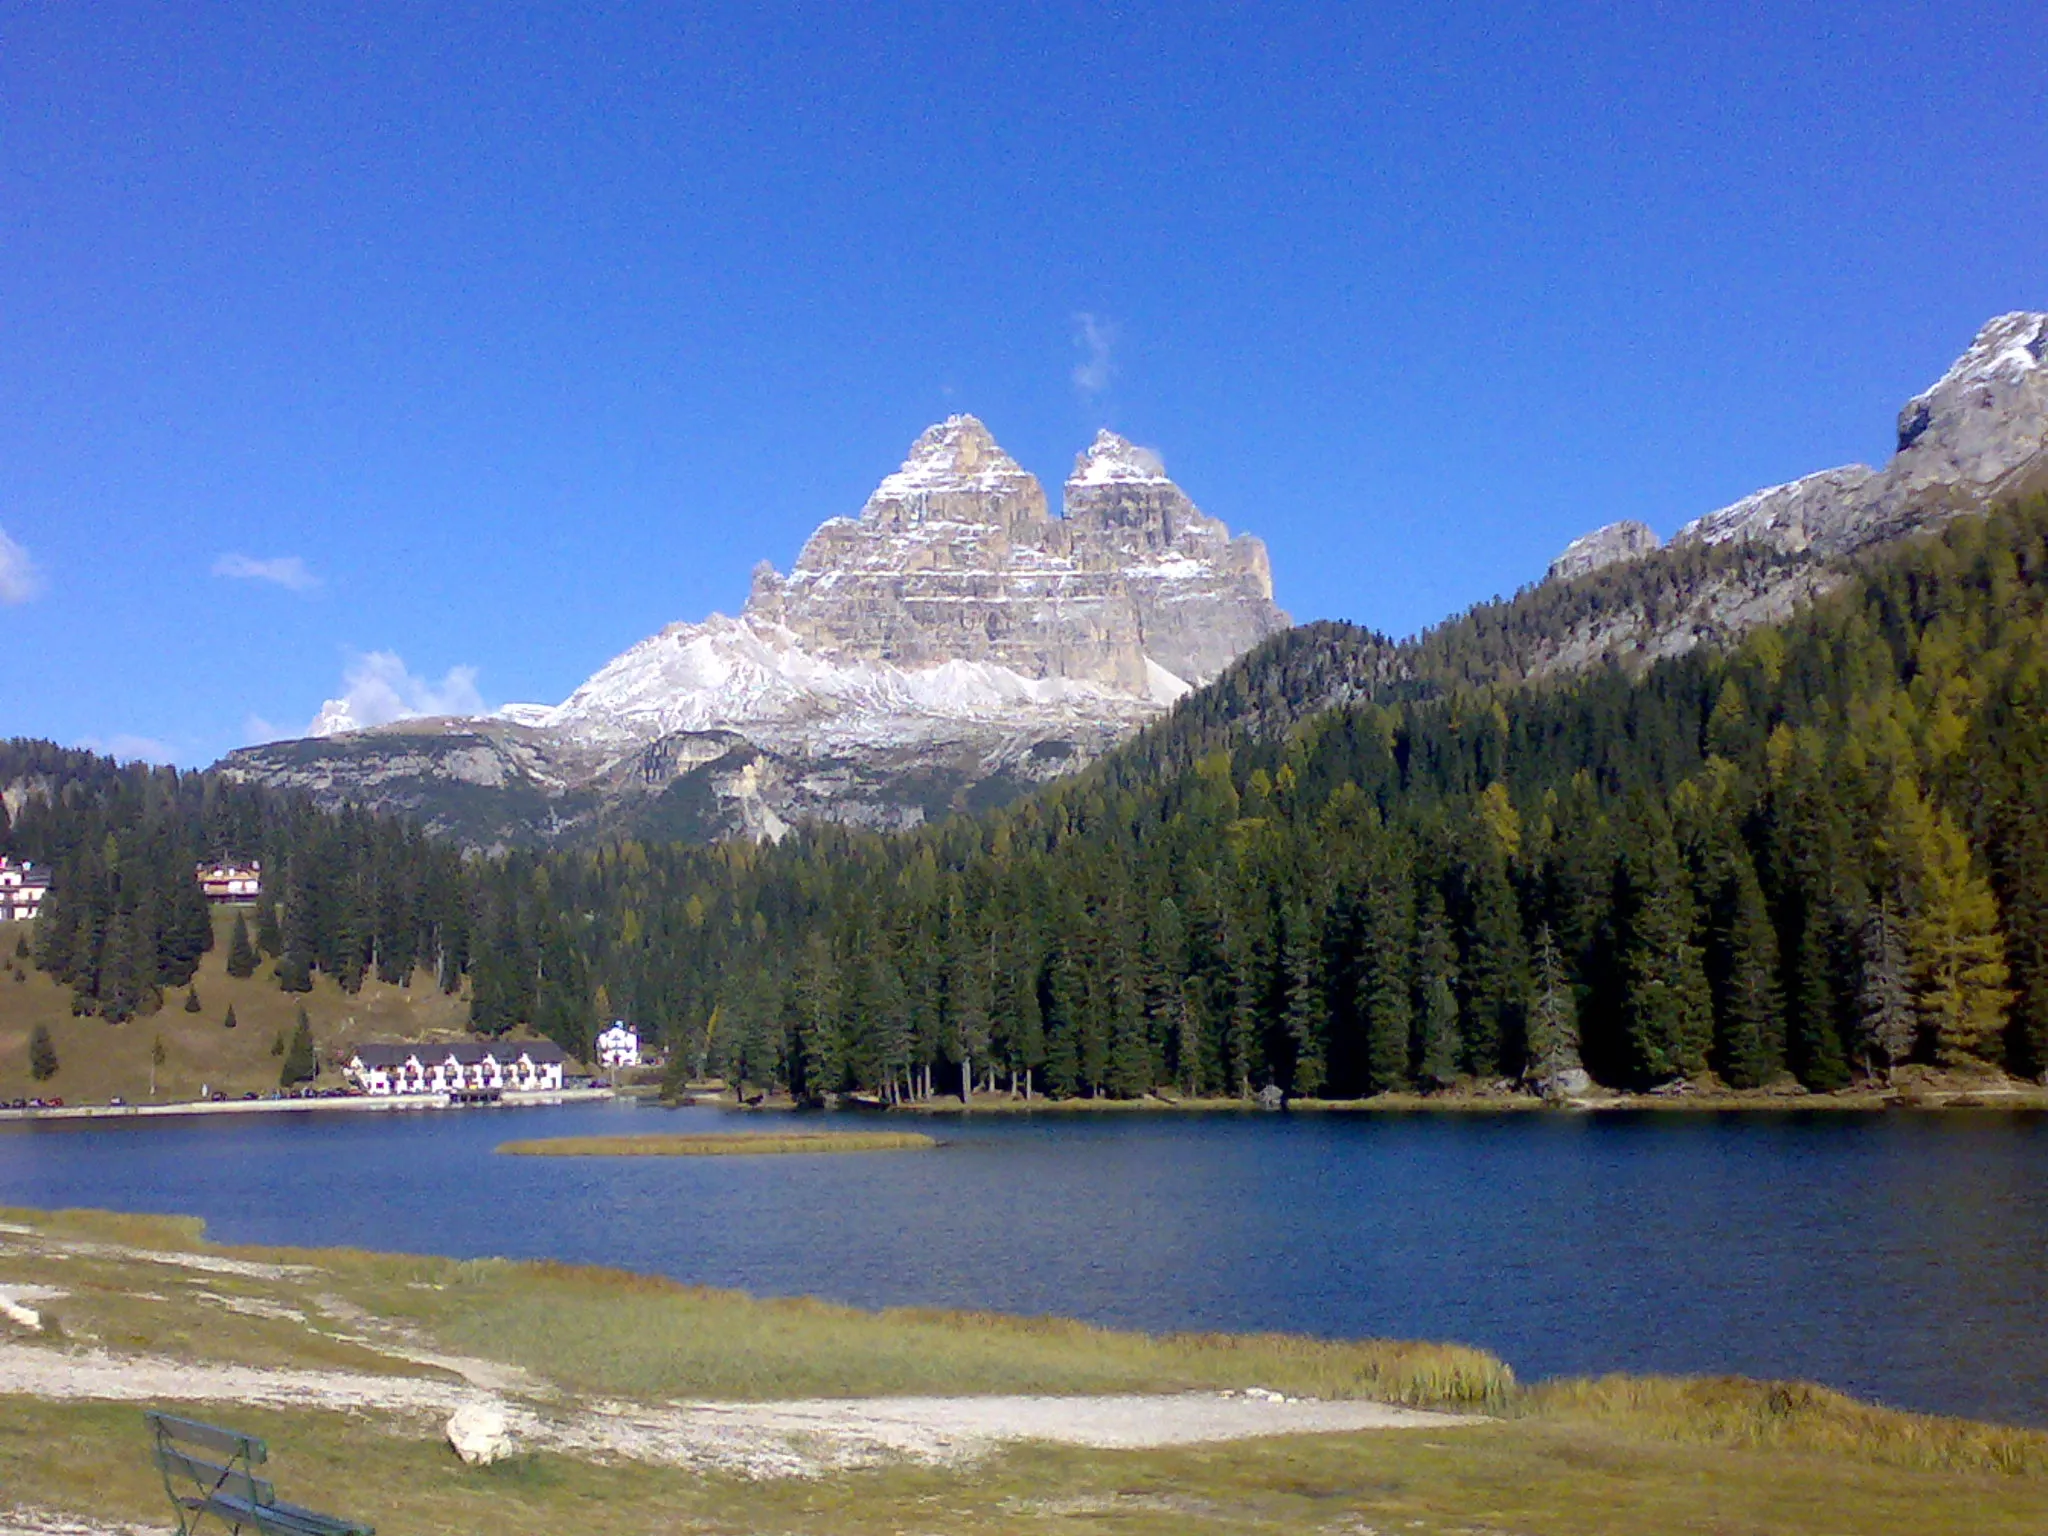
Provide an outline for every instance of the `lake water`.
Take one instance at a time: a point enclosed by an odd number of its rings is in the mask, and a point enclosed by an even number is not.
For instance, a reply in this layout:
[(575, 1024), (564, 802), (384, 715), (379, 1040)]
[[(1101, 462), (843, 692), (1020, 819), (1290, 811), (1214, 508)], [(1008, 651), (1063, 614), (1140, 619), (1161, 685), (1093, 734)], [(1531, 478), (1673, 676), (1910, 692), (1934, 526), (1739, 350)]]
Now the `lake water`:
[(1972, 1113), (1680, 1115), (1054, 1116), (931, 1120), (938, 1151), (808, 1158), (548, 1159), (494, 1157), (496, 1142), (518, 1136), (657, 1130), (773, 1130), (786, 1119), (604, 1103), (548, 1109), (248, 1116), (0, 1128), (0, 1203), (202, 1214), (217, 1240), (592, 1261), (764, 1294), (814, 1294), (862, 1305), (914, 1303), (1071, 1315), (1114, 1325), (1449, 1339), (1490, 1347), (1526, 1377), (1620, 1370), (1808, 1377), (1899, 1406), (2048, 1425), (2048, 1116)]

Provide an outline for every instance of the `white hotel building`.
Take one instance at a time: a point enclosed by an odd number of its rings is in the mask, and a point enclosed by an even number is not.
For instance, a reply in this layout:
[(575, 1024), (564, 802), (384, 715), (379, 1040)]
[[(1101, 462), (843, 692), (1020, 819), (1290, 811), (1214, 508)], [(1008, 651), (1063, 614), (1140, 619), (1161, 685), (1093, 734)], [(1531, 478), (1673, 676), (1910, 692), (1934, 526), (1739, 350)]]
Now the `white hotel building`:
[(30, 862), (17, 863), (0, 856), (0, 921), (31, 921), (36, 918), (51, 886), (51, 876), (49, 871)]
[(609, 1068), (636, 1067), (643, 1063), (637, 1030), (622, 1020), (617, 1020), (596, 1036), (595, 1047), (599, 1063)]
[(370, 1096), (425, 1095), (468, 1092), (561, 1090), (564, 1085), (565, 1052), (553, 1042), (499, 1042), (446, 1044), (367, 1043), (356, 1048), (344, 1071), (348, 1079)]

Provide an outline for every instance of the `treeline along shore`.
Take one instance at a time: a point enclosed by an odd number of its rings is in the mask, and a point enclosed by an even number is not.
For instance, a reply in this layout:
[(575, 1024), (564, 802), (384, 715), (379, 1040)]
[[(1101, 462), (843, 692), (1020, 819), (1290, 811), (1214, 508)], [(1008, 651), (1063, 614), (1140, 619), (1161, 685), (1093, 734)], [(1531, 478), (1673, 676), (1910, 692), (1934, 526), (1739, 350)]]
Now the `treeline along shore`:
[(1836, 1091), (1913, 1065), (2041, 1077), (2048, 1055), (2048, 505), (2039, 499), (1836, 568), (1831, 592), (1788, 621), (1654, 664), (1547, 677), (1540, 659), (1562, 628), (1682, 599), (1689, 581), (1768, 570), (1768, 551), (1702, 548), (1528, 590), (1402, 644), (1344, 625), (1311, 625), (1274, 638), (1110, 758), (1015, 805), (901, 835), (808, 828), (777, 845), (657, 846), (469, 857), (402, 824), (200, 774), (128, 766), (30, 741), (0, 748), (7, 851), (54, 865), (57, 883), (22, 964), (63, 980), (78, 1012), (118, 1022), (163, 1005), (210, 938), (188, 894), (195, 859), (261, 856), (273, 888), (231, 935), (230, 973), (272, 975), (280, 988), (432, 978), (485, 1034), (532, 1026), (585, 1056), (597, 1021), (626, 1015), (669, 1050), (677, 1082), (707, 1074), (808, 1100), (852, 1092), (900, 1103), (965, 1086), (1070, 1098), (1247, 1097), (1268, 1086), (1312, 1100), (1464, 1091), (1707, 1088)]

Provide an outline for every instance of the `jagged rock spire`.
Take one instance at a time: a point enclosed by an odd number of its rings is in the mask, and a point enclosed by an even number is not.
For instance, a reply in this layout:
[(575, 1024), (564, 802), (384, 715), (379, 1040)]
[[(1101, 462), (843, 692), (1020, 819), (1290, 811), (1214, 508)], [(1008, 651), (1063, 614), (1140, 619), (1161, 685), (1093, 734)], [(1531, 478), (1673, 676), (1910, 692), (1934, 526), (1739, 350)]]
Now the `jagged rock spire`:
[(1147, 484), (1170, 483), (1159, 455), (1152, 450), (1140, 447), (1107, 428), (1102, 428), (1086, 451), (1077, 456), (1069, 485), (1086, 485), (1120, 483)]
[(982, 422), (972, 415), (958, 414), (928, 428), (917, 438), (901, 467), (883, 479), (864, 507), (861, 520), (895, 526), (931, 521), (1014, 526), (1047, 520), (1046, 500), (1040, 483), (999, 445)]

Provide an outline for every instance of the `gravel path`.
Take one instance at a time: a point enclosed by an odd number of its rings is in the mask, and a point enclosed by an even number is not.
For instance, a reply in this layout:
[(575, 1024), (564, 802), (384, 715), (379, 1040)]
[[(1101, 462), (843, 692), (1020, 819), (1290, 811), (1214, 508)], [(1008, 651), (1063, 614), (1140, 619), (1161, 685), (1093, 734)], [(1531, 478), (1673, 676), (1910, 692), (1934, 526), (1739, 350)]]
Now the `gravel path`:
[(382, 1412), (435, 1434), (435, 1423), (465, 1403), (490, 1402), (504, 1410), (518, 1444), (600, 1459), (622, 1458), (765, 1477), (802, 1476), (905, 1459), (938, 1464), (970, 1461), (1005, 1442), (1033, 1440), (1100, 1448), (1143, 1448), (1293, 1434), (1412, 1428), (1447, 1429), (1478, 1422), (1473, 1416), (1428, 1412), (1361, 1400), (1298, 1400), (1267, 1393), (1200, 1392), (1163, 1395), (900, 1397), (769, 1402), (590, 1403), (575, 1405), (506, 1398), (464, 1383), (426, 1378), (214, 1365), (0, 1343), (0, 1394), (120, 1401), (213, 1401)]

